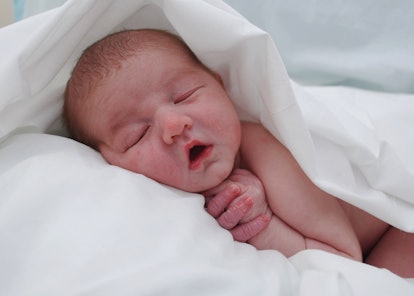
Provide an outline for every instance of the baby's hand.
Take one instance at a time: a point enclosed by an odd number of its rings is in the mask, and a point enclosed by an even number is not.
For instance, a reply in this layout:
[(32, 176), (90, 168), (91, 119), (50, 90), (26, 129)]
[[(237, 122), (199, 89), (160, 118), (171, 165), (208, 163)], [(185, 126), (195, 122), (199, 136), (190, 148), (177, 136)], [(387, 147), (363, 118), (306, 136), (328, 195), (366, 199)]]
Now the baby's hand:
[(206, 199), (206, 210), (214, 217), (215, 217), (220, 225), (231, 232), (235, 240), (243, 242), (247, 241), (267, 227), (271, 217), (271, 212), (268, 206), (263, 186), (260, 180), (249, 171), (241, 169), (235, 169), (230, 177), (224, 182), (213, 188), (202, 193)]

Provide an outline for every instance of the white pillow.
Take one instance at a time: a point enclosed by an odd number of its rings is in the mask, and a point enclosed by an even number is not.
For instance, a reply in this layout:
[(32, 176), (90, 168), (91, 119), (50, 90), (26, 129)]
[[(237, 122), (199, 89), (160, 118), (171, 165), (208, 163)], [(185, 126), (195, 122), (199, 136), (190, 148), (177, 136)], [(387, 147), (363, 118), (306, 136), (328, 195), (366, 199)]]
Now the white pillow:
[(258, 252), (250, 245), (234, 242), (229, 232), (221, 228), (204, 209), (204, 200), (202, 196), (186, 193), (159, 184), (143, 176), (107, 164), (96, 151), (66, 138), (42, 134), (25, 134), (12, 137), (0, 144), (0, 187), (2, 192), (0, 202), (0, 258), (1, 266), (0, 295), (137, 295), (180, 295), (184, 292), (190, 295), (284, 295), (284, 291), (290, 291), (297, 278), (296, 271), (286, 258), (274, 251)]

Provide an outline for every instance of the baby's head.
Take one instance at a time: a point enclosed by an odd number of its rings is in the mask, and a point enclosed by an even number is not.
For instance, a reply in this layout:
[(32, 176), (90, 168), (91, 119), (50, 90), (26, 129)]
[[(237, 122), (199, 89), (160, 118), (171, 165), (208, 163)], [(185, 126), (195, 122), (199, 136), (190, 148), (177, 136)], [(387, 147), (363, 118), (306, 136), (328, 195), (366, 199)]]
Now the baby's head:
[(223, 86), (220, 76), (210, 70), (201, 63), (184, 42), (174, 35), (162, 31), (145, 29), (126, 31), (110, 35), (97, 42), (85, 50), (74, 69), (65, 91), (64, 117), (70, 134), (76, 139), (98, 150), (109, 163), (143, 174), (158, 181), (187, 191), (198, 192), (212, 187), (223, 181), (231, 173), (240, 143), (240, 124), (236, 111)]
[(65, 92), (64, 110), (63, 114), (66, 126), (73, 138), (94, 148), (97, 149), (99, 139), (95, 135), (90, 128), (91, 122), (88, 120), (94, 106), (98, 101), (93, 99), (93, 92), (113, 73), (121, 69), (123, 64), (130, 58), (137, 54), (145, 54), (146, 51), (150, 51), (154, 48), (165, 46), (166, 50), (174, 46), (180, 48), (194, 63), (202, 65), (197, 58), (184, 42), (176, 36), (165, 31), (148, 29), (141, 30), (129, 30), (111, 34), (96, 42), (87, 48), (80, 57), (67, 84)]

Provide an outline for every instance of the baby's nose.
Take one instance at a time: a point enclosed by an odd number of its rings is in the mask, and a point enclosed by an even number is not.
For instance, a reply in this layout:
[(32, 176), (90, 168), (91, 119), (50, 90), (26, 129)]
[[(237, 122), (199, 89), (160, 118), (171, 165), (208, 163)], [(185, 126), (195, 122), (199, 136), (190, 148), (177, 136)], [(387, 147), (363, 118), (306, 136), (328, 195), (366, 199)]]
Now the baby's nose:
[(172, 144), (177, 136), (181, 136), (185, 131), (186, 129), (191, 128), (192, 124), (192, 119), (187, 115), (176, 112), (170, 111), (166, 111), (168, 112), (163, 112), (161, 120), (162, 135), (163, 141), (167, 144)]

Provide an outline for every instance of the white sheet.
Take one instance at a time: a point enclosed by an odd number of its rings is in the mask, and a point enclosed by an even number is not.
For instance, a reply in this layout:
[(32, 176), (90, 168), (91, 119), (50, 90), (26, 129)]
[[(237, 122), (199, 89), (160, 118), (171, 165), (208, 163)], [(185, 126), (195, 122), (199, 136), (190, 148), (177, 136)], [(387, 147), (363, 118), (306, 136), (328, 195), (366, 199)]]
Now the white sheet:
[[(269, 36), (249, 23), (237, 13), (220, 1), (131, 1), (89, 0), (85, 1), (69, 1), (63, 6), (0, 30), (0, 50), (4, 61), (0, 70), (0, 139), (0, 186), (2, 194), (0, 201), (0, 294), (9, 295), (134, 295), (138, 294), (187, 295), (388, 295), (397, 291), (399, 295), (413, 295), (414, 285), (386, 271), (321, 252), (305, 251), (288, 260), (275, 251), (256, 251), (251, 246), (233, 242), (229, 233), (222, 229), (204, 211), (202, 198), (165, 187), (143, 177), (106, 164), (98, 154), (85, 146), (62, 137), (43, 134), (47, 132), (62, 133), (59, 122), (64, 84), (75, 61), (84, 47), (106, 34), (125, 28), (153, 27), (170, 29), (179, 33), (202, 60), (221, 74), (241, 113), (261, 121), (288, 146), (308, 174), (322, 187), (404, 229), (414, 231), (413, 187), (412, 134), (407, 126), (412, 126), (412, 96), (391, 96), (398, 102), (393, 113), (388, 112), (390, 97), (384, 94), (345, 89), (304, 88), (295, 84), (293, 90), (282, 61)], [(372, 111), (373, 100), (382, 102), (384, 106)], [(394, 114), (406, 114), (405, 119), (396, 121)], [(335, 178), (331, 172), (341, 172)]]
[(274, 252), (257, 252), (250, 245), (234, 243), (230, 235), (219, 228), (203, 209), (203, 198), (193, 194), (188, 194), (163, 186), (142, 176), (108, 165), (95, 151), (66, 138), (41, 134), (25, 134), (14, 137), (1, 145), (1, 186), (2, 190), (0, 228), (1, 240), (0, 295), (219, 295), (284, 295), (293, 288), (297, 278), (296, 272), (287, 259)]

